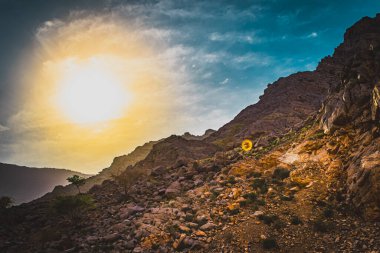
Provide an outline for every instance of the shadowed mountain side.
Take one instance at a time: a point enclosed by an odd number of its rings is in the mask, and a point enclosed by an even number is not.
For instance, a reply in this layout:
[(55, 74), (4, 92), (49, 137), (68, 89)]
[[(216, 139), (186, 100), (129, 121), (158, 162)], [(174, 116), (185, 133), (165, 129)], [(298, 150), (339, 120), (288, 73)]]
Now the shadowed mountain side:
[(240, 112), (233, 120), (222, 127), (215, 133), (205, 140), (212, 142), (226, 149), (238, 146), (244, 138), (249, 138), (256, 142), (266, 145), (271, 138), (285, 133), (291, 129), (301, 125), (304, 120), (318, 111), (327, 93), (329, 87), (332, 83), (337, 82), (340, 78), (327, 71), (320, 70), (311, 72), (302, 72), (291, 75), (285, 78), (281, 78), (272, 84), (269, 84), (267, 89), (265, 90), (258, 103), (249, 106)]
[(76, 174), (86, 178), (90, 176), (77, 172), (63, 169), (45, 168), (36, 168), (0, 163), (0, 196), (10, 196), (15, 202), (15, 204), (25, 203), (37, 198), (50, 191), (57, 185), (68, 184), (66, 180), (69, 177)]

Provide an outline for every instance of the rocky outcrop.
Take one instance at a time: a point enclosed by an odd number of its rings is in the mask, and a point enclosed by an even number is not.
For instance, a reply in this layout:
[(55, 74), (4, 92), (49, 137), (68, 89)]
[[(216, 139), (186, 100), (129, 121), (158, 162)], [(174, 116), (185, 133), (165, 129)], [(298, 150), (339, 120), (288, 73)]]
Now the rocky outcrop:
[(375, 143), (363, 149), (353, 160), (352, 164), (349, 166), (347, 171), (348, 175), (347, 184), (348, 182), (348, 192), (352, 202), (358, 210), (361, 210), (367, 219), (374, 220), (380, 220), (380, 150), (379, 152), (380, 143), (379, 138)]
[(182, 135), (182, 137), (188, 140), (203, 140), (208, 137), (215, 132), (216, 132), (216, 131), (212, 129), (208, 129), (208, 131), (207, 129), (203, 135), (196, 136), (198, 135), (192, 135), (191, 133), (187, 132)]
[(321, 125), (326, 133), (338, 129), (342, 126), (349, 124), (359, 127), (370, 124), (378, 117), (379, 97), (378, 83), (380, 79), (380, 15), (372, 19), (367, 17), (361, 20), (346, 32), (344, 41), (334, 52), (333, 58), (339, 70), (336, 74), (340, 76), (340, 80), (331, 86), (331, 90), (323, 106), (323, 114), (321, 120)]
[(188, 140), (180, 136), (173, 135), (165, 139), (154, 145), (151, 151), (143, 161), (136, 163), (135, 169), (145, 170), (143, 171), (151, 170), (159, 166), (170, 167), (175, 167), (177, 168), (186, 165), (195, 160), (209, 157), (216, 153), (220, 149), (215, 145), (204, 141), (198, 140)]
[(377, 83), (373, 89), (372, 93), (371, 108), (371, 119), (376, 122), (380, 120), (380, 83)]
[(323, 105), (320, 124), (325, 133), (330, 133), (345, 127), (353, 127), (357, 133), (356, 142), (364, 146), (359, 150), (354, 152), (347, 170), (347, 182), (349, 189), (349, 198), (357, 208), (362, 210), (365, 216), (372, 219), (380, 219), (380, 205), (379, 201), (380, 175), (380, 160), (377, 152), (380, 147), (378, 140), (380, 123), (379, 116), (379, 105), (380, 95), (379, 91), (380, 71), (380, 14), (373, 18), (364, 18), (345, 32), (345, 40), (335, 51), (332, 59), (334, 59), (333, 65), (337, 66), (340, 81), (332, 85), (328, 96)]

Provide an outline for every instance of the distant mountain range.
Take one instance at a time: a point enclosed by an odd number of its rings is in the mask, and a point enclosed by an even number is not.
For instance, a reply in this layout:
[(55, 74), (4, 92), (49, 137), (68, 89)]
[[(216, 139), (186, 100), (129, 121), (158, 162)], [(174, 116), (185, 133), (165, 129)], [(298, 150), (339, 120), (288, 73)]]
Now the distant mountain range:
[(42, 196), (48, 192), (53, 190), (56, 185), (67, 185), (68, 183), (66, 179), (75, 174), (87, 178), (91, 176), (70, 170), (49, 168), (36, 168), (0, 163), (0, 196), (8, 196), (12, 198), (15, 204), (25, 203)]

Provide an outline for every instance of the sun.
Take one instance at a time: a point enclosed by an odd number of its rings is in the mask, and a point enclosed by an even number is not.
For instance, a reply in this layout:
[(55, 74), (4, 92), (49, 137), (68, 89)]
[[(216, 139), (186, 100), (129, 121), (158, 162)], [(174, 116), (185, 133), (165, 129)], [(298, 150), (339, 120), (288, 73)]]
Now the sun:
[(130, 94), (127, 92), (124, 81), (113, 71), (109, 63), (99, 58), (94, 57), (86, 60), (69, 59), (64, 62), (57, 83), (58, 87), (56, 101), (59, 108), (66, 118), (68, 118), (71, 122), (79, 124), (92, 124), (102, 122), (106, 122), (121, 117), (130, 99)]

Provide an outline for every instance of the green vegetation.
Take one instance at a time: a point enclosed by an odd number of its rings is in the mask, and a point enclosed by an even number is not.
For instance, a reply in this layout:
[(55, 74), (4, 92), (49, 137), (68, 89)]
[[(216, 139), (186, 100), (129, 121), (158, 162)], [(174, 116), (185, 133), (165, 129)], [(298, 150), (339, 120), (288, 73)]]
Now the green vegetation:
[(323, 210), (323, 213), (324, 217), (329, 218), (333, 217), (334, 213), (333, 209), (332, 209), (328, 207), (327, 208)]
[(67, 181), (76, 186), (78, 190), (79, 193), (81, 193), (80, 190), (80, 186), (84, 185), (85, 183), (85, 178), (81, 177), (77, 175), (73, 175), (73, 176), (67, 178)]
[(282, 228), (286, 227), (286, 226), (285, 222), (280, 219), (276, 219), (273, 223), (273, 227), (278, 230)]
[(234, 176), (231, 176), (229, 177), (227, 182), (231, 184), (236, 184), (237, 182)]
[(277, 247), (277, 243), (275, 239), (273, 238), (267, 238), (262, 241), (262, 245), (264, 249), (272, 249)]
[(69, 196), (60, 196), (55, 199), (52, 204), (52, 207), (55, 212), (59, 214), (67, 216), (72, 219), (76, 220), (78, 219), (88, 210), (95, 207), (95, 206), (93, 198), (89, 195), (79, 194), (81, 195)]
[(247, 202), (251, 203), (255, 201), (257, 199), (257, 195), (255, 193), (252, 192), (248, 193), (247, 193), (242, 196), (247, 200)]
[(262, 214), (264, 215), (260, 215), (258, 216), (259, 220), (260, 220), (265, 224), (269, 225), (273, 223), (274, 222), (280, 218), (276, 215), (268, 215)]
[(284, 180), (284, 179), (289, 177), (290, 175), (290, 171), (288, 169), (282, 168), (278, 167), (280, 168), (276, 168), (273, 173), (272, 177), (279, 180)]
[(0, 199), (0, 210), (3, 209), (4, 209), (8, 208), (12, 206), (13, 202), (11, 198), (7, 196), (2, 196)]
[(292, 195), (280, 195), (280, 199), (283, 201), (290, 201), (294, 199), (294, 196)]
[(261, 193), (266, 193), (268, 190), (268, 186), (266, 181), (264, 180), (266, 179), (260, 178), (254, 178), (253, 183), (252, 181), (251, 187), (255, 190), (259, 189)]
[(290, 220), (291, 224), (295, 225), (299, 225), (302, 224), (302, 220), (296, 215), (292, 215), (294, 216), (291, 216)]
[(310, 139), (308, 140), (313, 140), (322, 139), (324, 136), (325, 135), (323, 130), (319, 130), (308, 138)]
[(256, 178), (258, 178), (262, 176), (262, 173), (260, 172), (255, 171), (251, 173), (250, 176)]
[(331, 231), (332, 225), (332, 224), (325, 221), (320, 218), (316, 220), (312, 223), (312, 224), (315, 231), (318, 232), (324, 233), (329, 231), (330, 229)]

